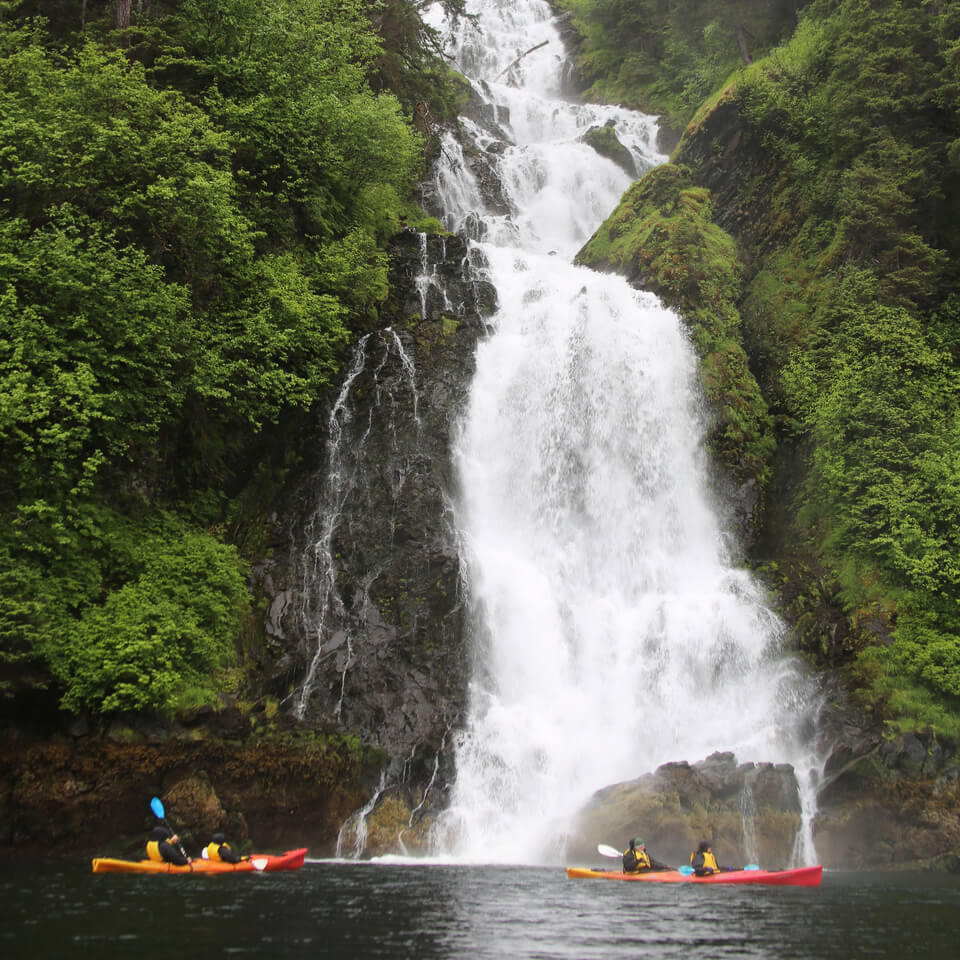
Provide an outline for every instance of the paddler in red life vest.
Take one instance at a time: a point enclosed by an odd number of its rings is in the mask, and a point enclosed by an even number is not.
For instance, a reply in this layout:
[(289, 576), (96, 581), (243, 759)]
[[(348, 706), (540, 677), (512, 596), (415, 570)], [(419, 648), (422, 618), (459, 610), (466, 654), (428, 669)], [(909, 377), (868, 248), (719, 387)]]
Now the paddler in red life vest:
[(719, 872), (721, 868), (718, 865), (710, 844), (706, 841), (701, 841), (698, 846), (697, 850), (691, 853), (690, 864), (694, 869), (695, 876), (707, 876)]
[(162, 826), (155, 826), (146, 845), (146, 852), (148, 859), (160, 862), (166, 862), (181, 866), (191, 863), (191, 858), (187, 857), (179, 846), (179, 837), (175, 834), (171, 835), (168, 829)]
[(221, 832), (217, 832), (212, 835), (212, 841), (203, 849), (202, 854), (203, 858), (215, 861), (229, 863), (240, 863), (244, 858), (237, 855), (225, 841), (225, 835)]

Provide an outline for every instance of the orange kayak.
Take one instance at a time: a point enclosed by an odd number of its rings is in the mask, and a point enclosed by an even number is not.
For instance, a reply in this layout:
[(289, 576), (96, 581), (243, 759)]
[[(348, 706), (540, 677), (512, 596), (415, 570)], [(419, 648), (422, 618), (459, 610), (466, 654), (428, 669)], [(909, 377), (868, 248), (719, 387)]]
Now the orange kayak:
[(238, 863), (234, 864), (197, 858), (190, 864), (182, 866), (148, 859), (135, 861), (109, 858), (93, 858), (92, 863), (92, 873), (142, 873), (187, 874), (195, 873), (212, 874), (244, 872), (268, 872), (299, 869), (302, 865), (308, 848), (301, 848), (278, 855), (254, 854)]
[(745, 870), (725, 871), (707, 876), (699, 877), (693, 874), (686, 874), (676, 870), (626, 874), (622, 872), (589, 868), (567, 867), (566, 872), (569, 878), (591, 878), (620, 880), (634, 882), (684, 883), (709, 884), (759, 884), (785, 886), (820, 886), (823, 866), (821, 865), (776, 871), (756, 870)]

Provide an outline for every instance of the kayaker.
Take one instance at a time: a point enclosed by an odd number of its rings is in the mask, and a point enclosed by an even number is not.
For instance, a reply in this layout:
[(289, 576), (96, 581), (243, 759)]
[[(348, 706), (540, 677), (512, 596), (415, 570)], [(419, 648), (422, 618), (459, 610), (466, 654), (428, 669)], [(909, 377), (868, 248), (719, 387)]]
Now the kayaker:
[(229, 845), (225, 841), (225, 835), (221, 832), (217, 832), (212, 835), (212, 841), (204, 848), (202, 856), (206, 859), (229, 863), (240, 863), (244, 858), (236, 854)]
[(691, 855), (690, 864), (694, 869), (694, 874), (698, 876), (707, 876), (721, 871), (712, 850), (712, 846), (705, 840), (700, 842), (697, 849)]
[(644, 840), (640, 838), (631, 838), (628, 847), (622, 855), (622, 868), (624, 873), (636, 873), (651, 869), (650, 858), (646, 852)]
[(179, 837), (175, 834), (171, 835), (168, 829), (162, 826), (155, 826), (146, 845), (146, 851), (148, 859), (180, 865), (186, 865), (192, 862), (190, 858), (186, 856), (179, 844)]
[(655, 870), (667, 870), (672, 869), (667, 865), (661, 863), (650, 857), (646, 850), (645, 841), (641, 838), (632, 838), (629, 843), (629, 847), (624, 852), (622, 858), (623, 873), (634, 873)]

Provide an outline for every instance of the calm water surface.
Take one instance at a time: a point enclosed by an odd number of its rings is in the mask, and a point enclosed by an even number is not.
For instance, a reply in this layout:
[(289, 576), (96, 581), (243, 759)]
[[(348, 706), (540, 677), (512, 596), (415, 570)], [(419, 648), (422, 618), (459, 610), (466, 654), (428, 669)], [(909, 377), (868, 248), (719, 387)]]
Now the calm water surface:
[(92, 875), (86, 860), (31, 866), (0, 864), (0, 955), (8, 960), (80, 957), (157, 959), (178, 957), (409, 958), (436, 960), (451, 958), (591, 958), (689, 957), (693, 949), (710, 958), (957, 958), (960, 954), (960, 878), (936, 875), (825, 873), (821, 888), (664, 887), (589, 880), (568, 880), (560, 869), (314, 862), (297, 872), (213, 877), (187, 876)]

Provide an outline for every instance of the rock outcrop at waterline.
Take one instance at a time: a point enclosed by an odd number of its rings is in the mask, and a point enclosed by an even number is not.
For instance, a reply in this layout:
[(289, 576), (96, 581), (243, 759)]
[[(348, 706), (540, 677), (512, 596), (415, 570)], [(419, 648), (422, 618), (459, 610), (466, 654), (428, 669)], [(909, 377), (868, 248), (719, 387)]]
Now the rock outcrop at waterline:
[(742, 865), (749, 861), (785, 866), (791, 863), (794, 839), (801, 824), (800, 800), (793, 768), (787, 764), (753, 763), (738, 764), (732, 753), (717, 753), (697, 763), (678, 762), (662, 765), (653, 773), (601, 789), (581, 811), (571, 829), (566, 851), (571, 862), (594, 863), (598, 841), (625, 847), (630, 837), (643, 836), (654, 859), (676, 865), (687, 862), (691, 851), (702, 838), (711, 842), (723, 865)]
[[(697, 763), (667, 763), (652, 773), (598, 790), (577, 816), (567, 840), (567, 857), (574, 863), (595, 864), (597, 842), (625, 847), (630, 837), (643, 836), (653, 857), (675, 865), (686, 862), (699, 839), (710, 841), (724, 866), (756, 861), (770, 870), (794, 864), (796, 834), (801, 827), (801, 809), (794, 768), (787, 764), (738, 763), (732, 753), (717, 753)], [(953, 748), (941, 745), (929, 734), (888, 738), (851, 727), (841, 736), (825, 769), (812, 834), (818, 860), (830, 869), (928, 869), (960, 872), (960, 759)]]
[[(146, 835), (157, 822), (149, 807), (151, 796), (161, 796), (169, 825), (178, 831), (188, 853), (196, 856), (215, 830), (223, 830), (238, 849), (273, 851), (308, 846), (314, 856), (332, 855), (339, 826), (370, 794), (382, 756), (337, 738), (304, 737), (291, 726), (263, 740), (258, 734), (235, 740), (212, 736), (212, 731), (118, 728), (101, 737), (56, 735), (32, 741), (11, 730), (0, 741), (0, 852), (24, 856), (105, 855), (138, 859), (144, 855)], [(242, 725), (233, 735), (247, 734)]]

